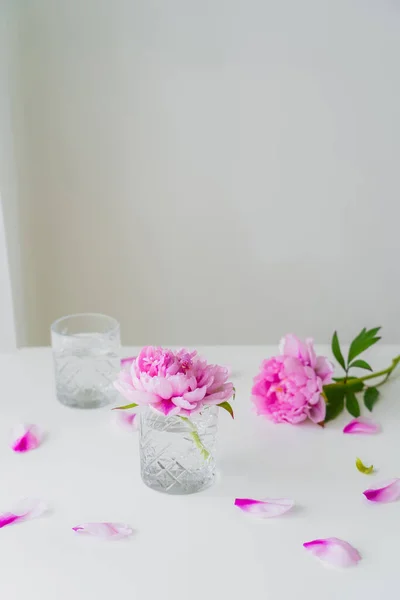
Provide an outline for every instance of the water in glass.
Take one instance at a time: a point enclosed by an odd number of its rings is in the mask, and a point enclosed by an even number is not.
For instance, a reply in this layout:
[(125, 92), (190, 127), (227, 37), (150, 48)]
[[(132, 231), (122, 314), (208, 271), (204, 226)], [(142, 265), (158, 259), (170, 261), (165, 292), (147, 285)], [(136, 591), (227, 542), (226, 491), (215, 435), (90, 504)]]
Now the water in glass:
[[(53, 350), (57, 396), (60, 402), (70, 407), (87, 408), (97, 408), (110, 403), (116, 398), (117, 394), (113, 384), (120, 368), (120, 352), (119, 331), (103, 332), (80, 332), (69, 334), (67, 329), (61, 333), (52, 331)], [(92, 327), (97, 325), (92, 323)]]
[(216, 472), (215, 456), (218, 413), (218, 407), (206, 407), (201, 414), (197, 414), (190, 417), (189, 421), (183, 420), (178, 416), (166, 417), (153, 409), (149, 408), (142, 409), (140, 417), (140, 430), (139, 434), (140, 446), (141, 470), (142, 479), (146, 485), (155, 490), (172, 494), (187, 494), (197, 492), (211, 485), (214, 480)]

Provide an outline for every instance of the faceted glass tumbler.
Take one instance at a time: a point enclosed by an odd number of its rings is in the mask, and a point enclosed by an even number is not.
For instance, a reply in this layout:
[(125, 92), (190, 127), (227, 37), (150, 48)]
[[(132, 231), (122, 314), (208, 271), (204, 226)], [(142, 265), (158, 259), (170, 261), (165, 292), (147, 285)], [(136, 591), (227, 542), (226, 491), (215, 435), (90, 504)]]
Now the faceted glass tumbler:
[(218, 407), (211, 406), (206, 408), (201, 412), (185, 420), (178, 416), (165, 416), (150, 407), (142, 408), (140, 415), (139, 441), (140, 447), (141, 475), (144, 483), (149, 487), (155, 490), (171, 494), (188, 494), (200, 491), (213, 483), (216, 472), (215, 456), (218, 418)]
[(112, 385), (120, 369), (120, 325), (114, 318), (99, 314), (77, 314), (64, 317), (54, 322), (51, 327), (51, 336), (54, 361), (56, 390), (58, 399), (64, 405), (79, 408), (95, 408), (107, 405), (116, 398), (117, 392)]

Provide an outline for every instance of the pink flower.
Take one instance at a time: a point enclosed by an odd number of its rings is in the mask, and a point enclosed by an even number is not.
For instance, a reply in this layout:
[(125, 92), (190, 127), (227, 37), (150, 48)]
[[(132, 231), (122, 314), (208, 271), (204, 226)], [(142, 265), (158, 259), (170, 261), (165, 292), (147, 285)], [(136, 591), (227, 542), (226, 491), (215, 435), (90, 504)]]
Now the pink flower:
[(193, 413), (200, 412), (203, 406), (219, 404), (229, 399), (233, 394), (233, 383), (227, 382), (228, 374), (228, 368), (216, 365), (210, 365), (198, 356), (196, 351), (192, 352), (183, 349), (175, 353), (170, 350), (157, 347), (148, 346), (143, 348), (137, 358), (133, 360), (129, 368), (125, 368), (121, 371), (115, 384), (116, 389), (130, 402), (140, 405), (149, 405), (166, 415), (175, 415), (188, 416)]
[(263, 361), (259, 373), (254, 379), (254, 384), (252, 390), (252, 399), (259, 415), (264, 415), (276, 423), (285, 422), (296, 424), (309, 418), (317, 424), (325, 419), (326, 407), (322, 392), (323, 386), (331, 382), (333, 371), (333, 365), (323, 356), (316, 357), (312, 339), (307, 339), (305, 344), (295, 336), (288, 334), (280, 343), (280, 355)]

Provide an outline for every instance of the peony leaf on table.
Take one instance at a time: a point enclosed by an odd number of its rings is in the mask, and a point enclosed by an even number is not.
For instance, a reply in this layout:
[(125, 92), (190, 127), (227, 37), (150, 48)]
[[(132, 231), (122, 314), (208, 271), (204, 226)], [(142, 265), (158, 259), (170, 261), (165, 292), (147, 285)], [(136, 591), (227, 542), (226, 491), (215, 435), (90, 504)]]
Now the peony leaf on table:
[(355, 367), (360, 368), (371, 371), (372, 372), (373, 370), (371, 366), (365, 361), (360, 359), (358, 359), (349, 365), (349, 368), (351, 368)]
[(100, 538), (104, 540), (118, 540), (132, 535), (133, 531), (129, 525), (119, 523), (103, 522), (94, 522), (90, 523), (86, 523), (72, 528), (73, 531), (79, 534), (84, 534)]
[(365, 390), (364, 397), (364, 403), (366, 407), (369, 411), (371, 411), (378, 400), (380, 394), (379, 390), (375, 387), (369, 387)]
[(27, 498), (19, 502), (14, 508), (14, 509), (8, 512), (0, 513), (0, 528), (23, 521), (25, 521), (39, 517), (47, 511), (48, 509), (47, 505), (41, 500)]
[(280, 516), (289, 511), (294, 505), (294, 501), (287, 498), (272, 499), (268, 498), (261, 500), (246, 498), (236, 498), (234, 502), (235, 505), (244, 512), (259, 518), (268, 518)]
[(338, 336), (336, 330), (333, 335), (332, 340), (331, 346), (332, 348), (332, 352), (334, 356), (340, 365), (345, 370), (346, 368), (345, 361), (341, 351)]
[(400, 478), (396, 478), (385, 483), (375, 487), (369, 489), (363, 492), (363, 494), (370, 502), (383, 503), (388, 503), (396, 501), (400, 498)]
[(227, 411), (231, 416), (234, 420), (234, 414), (233, 409), (229, 402), (226, 401), (219, 404), (217, 405)]
[(335, 537), (331, 537), (331, 538), (319, 539), (304, 543), (302, 546), (314, 556), (323, 562), (331, 566), (343, 568), (354, 566), (361, 560), (361, 556), (355, 548), (347, 542)]
[(355, 417), (359, 417), (360, 415), (360, 409), (358, 401), (354, 392), (352, 389), (350, 389), (346, 391), (346, 408), (349, 413), (353, 416)]
[(356, 461), (356, 466), (358, 470), (359, 471), (364, 474), (368, 475), (372, 473), (374, 471), (374, 467), (372, 464), (370, 467), (366, 467), (363, 463), (360, 458), (357, 458)]
[(111, 410), (125, 410), (135, 408), (139, 405), (135, 403), (131, 403), (131, 404), (115, 407)]

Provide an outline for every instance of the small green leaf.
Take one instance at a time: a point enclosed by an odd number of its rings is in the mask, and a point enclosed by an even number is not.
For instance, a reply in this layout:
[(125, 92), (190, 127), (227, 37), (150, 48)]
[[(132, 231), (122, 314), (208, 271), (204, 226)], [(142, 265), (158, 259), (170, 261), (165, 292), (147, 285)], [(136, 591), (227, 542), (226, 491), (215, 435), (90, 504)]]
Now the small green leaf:
[(380, 393), (378, 389), (375, 387), (369, 387), (365, 390), (364, 397), (364, 403), (366, 407), (371, 412), (375, 404), (379, 398)]
[(377, 327), (365, 332), (365, 327), (351, 343), (348, 355), (348, 363), (351, 363), (354, 358), (376, 343), (382, 338), (378, 337), (375, 337), (377, 332), (381, 329)]
[(334, 419), (343, 411), (344, 405), (344, 399), (345, 391), (343, 387), (337, 386), (324, 386), (324, 393), (327, 400), (325, 423), (330, 421)]
[(346, 407), (349, 413), (354, 417), (359, 417), (360, 415), (360, 409), (358, 401), (353, 390), (349, 389), (346, 392)]
[(373, 371), (372, 367), (365, 361), (360, 359), (359, 359), (355, 361), (348, 367), (351, 368), (356, 367), (364, 369), (371, 371)]
[(134, 408), (138, 406), (138, 404), (133, 403), (131, 404), (130, 404), (122, 406), (115, 407), (111, 410), (124, 410)]
[(367, 475), (372, 473), (374, 469), (373, 465), (369, 466), (371, 467), (366, 467), (361, 460), (362, 459), (357, 458), (356, 461), (356, 466), (359, 471), (364, 474), (368, 474)]
[(234, 420), (234, 414), (233, 409), (229, 402), (225, 401), (217, 405), (218, 406), (226, 410), (231, 416)]
[(367, 337), (375, 337), (378, 332), (379, 332), (382, 327), (380, 326), (375, 328), (374, 328), (366, 332), (365, 335)]
[(338, 336), (336, 330), (333, 335), (331, 344), (332, 350), (332, 352), (334, 356), (340, 365), (345, 370), (346, 368), (345, 361), (341, 351)]

